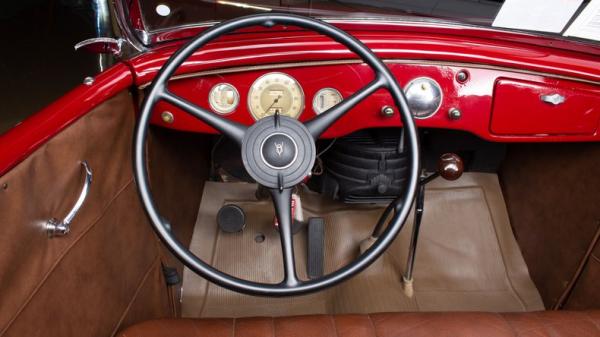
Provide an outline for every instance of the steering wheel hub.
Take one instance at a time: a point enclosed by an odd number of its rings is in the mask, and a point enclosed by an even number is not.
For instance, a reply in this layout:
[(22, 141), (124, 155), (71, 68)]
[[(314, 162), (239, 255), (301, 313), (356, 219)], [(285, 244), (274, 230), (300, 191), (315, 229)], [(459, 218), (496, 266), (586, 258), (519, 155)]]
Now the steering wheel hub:
[(293, 187), (309, 175), (315, 161), (316, 149), (309, 132), (303, 124), (293, 118), (276, 115), (261, 119), (248, 129), (242, 143), (242, 158), (245, 168), (253, 179), (264, 186), (270, 188), (284, 188)]

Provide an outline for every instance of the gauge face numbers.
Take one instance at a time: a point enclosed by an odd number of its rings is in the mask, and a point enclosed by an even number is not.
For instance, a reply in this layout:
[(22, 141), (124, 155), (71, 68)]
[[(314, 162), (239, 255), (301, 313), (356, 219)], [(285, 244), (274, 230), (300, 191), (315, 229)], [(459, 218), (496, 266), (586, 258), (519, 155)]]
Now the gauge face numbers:
[(333, 88), (323, 88), (316, 93), (313, 99), (313, 109), (317, 115), (322, 113), (341, 102), (343, 98), (339, 91)]
[(219, 114), (228, 114), (232, 112), (236, 109), (239, 104), (240, 98), (239, 93), (233, 85), (226, 83), (214, 85), (209, 94), (209, 103), (213, 111)]
[(298, 118), (304, 107), (304, 94), (302, 89), (298, 82), (290, 76), (284, 73), (272, 72), (259, 77), (251, 86), (248, 96), (248, 107), (254, 119), (258, 120), (267, 116), (273, 115), (277, 112), (281, 115), (294, 118)]
[(415, 118), (419, 118), (421, 119), (431, 117), (437, 112), (441, 105), (442, 101), (442, 90), (437, 82), (430, 78), (425, 77), (421, 77), (413, 80), (406, 86), (405, 93), (410, 110)]

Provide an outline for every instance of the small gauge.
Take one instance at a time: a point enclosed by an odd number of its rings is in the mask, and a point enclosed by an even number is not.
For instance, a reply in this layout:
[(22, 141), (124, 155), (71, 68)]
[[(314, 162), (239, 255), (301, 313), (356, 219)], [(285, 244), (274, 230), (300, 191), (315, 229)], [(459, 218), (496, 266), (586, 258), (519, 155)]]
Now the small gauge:
[(323, 88), (316, 93), (313, 99), (313, 109), (317, 115), (322, 113), (341, 102), (343, 98), (339, 91), (333, 88)]
[(442, 91), (438, 83), (432, 79), (427, 77), (421, 77), (412, 80), (405, 88), (405, 93), (410, 110), (415, 118), (427, 118), (435, 114), (441, 106), (442, 98)]
[(209, 94), (209, 102), (211, 107), (216, 113), (223, 114), (228, 114), (234, 111), (237, 107), (239, 103), (240, 99), (239, 94), (235, 87), (230, 84), (225, 83), (221, 83), (214, 86), (211, 90)]
[(248, 106), (252, 115), (256, 120), (279, 113), (281, 115), (294, 118), (298, 118), (304, 107), (304, 94), (302, 88), (296, 80), (287, 74), (276, 72), (272, 72), (259, 77), (252, 85), (248, 94)]

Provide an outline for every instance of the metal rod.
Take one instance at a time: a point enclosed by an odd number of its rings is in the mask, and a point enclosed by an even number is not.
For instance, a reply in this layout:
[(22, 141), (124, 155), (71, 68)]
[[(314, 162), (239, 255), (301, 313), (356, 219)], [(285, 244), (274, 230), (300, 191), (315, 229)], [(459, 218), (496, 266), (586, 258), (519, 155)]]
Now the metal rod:
[[(114, 36), (112, 31), (112, 27), (110, 13), (110, 7), (107, 0), (92, 0), (92, 8), (94, 16), (94, 26), (95, 32), (97, 37), (110, 37)], [(114, 63), (114, 59), (113, 55), (108, 55), (100, 53), (98, 56), (98, 67), (100, 72), (104, 71)]]
[(406, 269), (404, 279), (408, 281), (412, 281), (415, 259), (416, 255), (416, 251), (422, 218), (424, 207), (425, 183), (421, 181), (418, 187), (416, 199), (415, 214), (415, 218), (412, 233)]

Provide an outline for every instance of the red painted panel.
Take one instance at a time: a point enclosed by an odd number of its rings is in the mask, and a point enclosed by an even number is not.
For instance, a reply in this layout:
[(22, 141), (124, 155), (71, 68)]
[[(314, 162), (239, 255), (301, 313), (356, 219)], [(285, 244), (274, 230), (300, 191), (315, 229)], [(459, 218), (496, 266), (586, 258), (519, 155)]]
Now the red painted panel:
[(95, 77), (94, 83), (89, 86), (82, 84), (44, 109), (26, 119), (4, 134), (0, 136), (0, 177), (29, 155), (45, 142), (102, 102), (133, 84), (133, 79), (130, 69), (123, 64), (118, 64)]
[[(507, 67), (576, 77), (593, 81), (600, 81), (600, 58), (594, 55), (547, 47), (534, 46), (510, 41), (487, 38), (438, 34), (421, 34), (409, 32), (361, 31), (352, 33), (368, 46), (380, 57), (386, 59), (405, 59), (468, 63)], [(277, 34), (272, 32), (231, 35), (225, 36), (196, 52), (179, 70), (179, 74), (222, 68), (242, 66), (279, 63), (355, 59), (356, 56), (338, 43), (314, 33), (298, 31)], [(162, 65), (182, 43), (176, 42), (129, 60), (136, 72), (136, 84), (140, 85), (150, 82)]]
[[(415, 77), (428, 76), (440, 84), (444, 97), (439, 111), (429, 118), (415, 121), (419, 127), (454, 129), (470, 132), (486, 140), (511, 142), (528, 141), (571, 141), (600, 140), (600, 135), (596, 133), (569, 135), (565, 133), (550, 135), (512, 133), (508, 135), (490, 133), (492, 101), (495, 82), (501, 78), (510, 78), (521, 81), (535, 83), (560, 90), (570, 87), (587, 90), (589, 94), (595, 93), (600, 97), (600, 88), (596, 89), (588, 85), (536, 75), (489, 69), (466, 67), (410, 64), (388, 64), (402, 87)], [(315, 113), (312, 108), (312, 100), (317, 91), (325, 87), (334, 87), (346, 98), (359, 88), (367, 84), (373, 77), (372, 71), (366, 66), (361, 64), (347, 64), (343, 65), (308, 66), (275, 70), (284, 72), (296, 78), (303, 88), (306, 97), (305, 108), (299, 119), (303, 122), (314, 117)], [(208, 94), (213, 85), (224, 82), (232, 84), (238, 89), (241, 100), (239, 107), (226, 117), (250, 126), (254, 121), (247, 108), (247, 93), (253, 81), (271, 70), (258, 70), (175, 80), (169, 84), (170, 90), (202, 107), (209, 109)], [(390, 95), (384, 90), (380, 90), (350, 111), (330, 128), (322, 137), (326, 138), (339, 137), (364, 128), (402, 126), (398, 116), (387, 118), (380, 114), (381, 108), (386, 105), (393, 105)], [(163, 102), (158, 102), (152, 121), (155, 124), (180, 130), (207, 133), (217, 133), (212, 128), (175, 107)], [(522, 101), (513, 97), (503, 97), (503, 104), (511, 111), (518, 111)], [(520, 117), (523, 123), (530, 125), (546, 125), (539, 115), (526, 115)], [(159, 118), (162, 111), (171, 111), (175, 117), (173, 124), (166, 124)], [(470, 76), (465, 83), (460, 83), (455, 79), (457, 71), (467, 70)], [(463, 116), (458, 120), (453, 120), (448, 117), (449, 108), (459, 108)]]
[[(500, 135), (568, 135), (572, 134), (591, 135), (597, 130), (600, 120), (600, 89), (572, 82), (562, 81), (552, 86), (540, 83), (507, 79), (501, 79), (496, 82), (492, 114), (491, 129), (492, 133)], [(561, 95), (565, 102), (555, 105), (542, 101), (542, 95)]]
[[(457, 40), (476, 38), (492, 39), (498, 41), (506, 41), (534, 46), (548, 47), (596, 55), (600, 53), (600, 46), (581, 40), (567, 40), (560, 36), (555, 36), (533, 32), (516, 31), (455, 23), (440, 22), (412, 20), (386, 21), (349, 20), (342, 18), (326, 20), (337, 27), (352, 34), (363, 32), (385, 32), (397, 34), (408, 33), (416, 33), (425, 37), (442, 34), (455, 36)], [(186, 27), (156, 32), (150, 34), (151, 43), (168, 43), (174, 40), (182, 40), (191, 38), (211, 27), (207, 26), (200, 26), (194, 27), (186, 26)], [(284, 32), (288, 34), (294, 31), (307, 31), (298, 27), (282, 26), (276, 26), (271, 28), (259, 27), (251, 27), (235, 32), (243, 34), (273, 32), (280, 34)], [(142, 25), (135, 26), (135, 22), (141, 21), (131, 13), (135, 29), (145, 29)]]
[[(502, 76), (557, 85), (557, 80), (542, 73), (600, 82), (600, 60), (595, 53), (597, 47), (526, 34), (479, 28), (465, 31), (457, 26), (431, 24), (410, 26), (406, 24), (372, 23), (352, 24), (345, 22), (338, 22), (346, 29), (372, 49), (378, 56), (387, 60), (402, 86), (411, 78), (430, 75), (442, 84), (445, 96), (444, 105), (438, 114), (429, 119), (417, 121), (419, 126), (457, 129), (471, 132), (485, 139), (495, 141), (600, 141), (600, 134), (564, 136), (500, 135), (490, 133), (491, 101), (495, 79)], [(260, 28), (245, 30), (243, 34), (231, 34), (214, 41), (195, 53), (179, 68), (178, 75), (224, 68), (317, 61), (356, 60), (356, 56), (339, 44), (318, 34), (288, 27), (277, 27), (273, 29)], [(386, 102), (385, 93), (380, 92), (360, 105), (339, 121), (325, 136), (337, 137), (362, 127), (390, 126), (399, 125), (399, 120), (388, 120), (378, 115), (378, 109)], [(351, 74), (359, 75), (361, 86), (367, 83), (358, 65), (346, 67), (346, 73), (319, 83), (317, 79), (325, 74), (340, 72), (341, 66), (292, 68), (282, 69), (289, 73), (301, 72), (297, 76), (303, 86), (325, 87), (337, 83), (346, 86), (356, 80)], [(184, 41), (172, 42), (129, 61), (136, 74), (136, 84), (142, 85), (149, 83), (163, 64)], [(181, 130), (213, 132), (209, 127), (201, 127), (191, 116), (178, 116), (173, 127)], [(248, 71), (243, 75), (231, 74), (224, 77), (235, 85), (246, 86), (266, 71)], [(184, 82), (172, 84), (174, 88), (204, 101), (196, 102), (206, 107), (206, 95), (199, 88), (186, 90)], [(474, 76), (464, 85), (450, 80), (461, 66), (467, 68)], [(449, 120), (443, 110), (451, 106), (459, 107), (464, 113), (460, 121)], [(253, 121), (247, 114), (240, 112), (230, 117), (247, 124)], [(409, 59), (424, 65), (420, 67), (392, 63)], [(496, 67), (537, 72), (541, 75), (518, 73)], [(450, 66), (425, 65), (433, 62), (444, 62)], [(186, 80), (189, 86), (199, 86), (192, 80)], [(310, 109), (301, 119), (311, 118)], [(310, 107), (311, 96), (306, 103)], [(210, 84), (211, 78), (203, 79)], [(491, 67), (498, 70), (482, 69)], [(347, 92), (354, 90), (348, 86)]]

